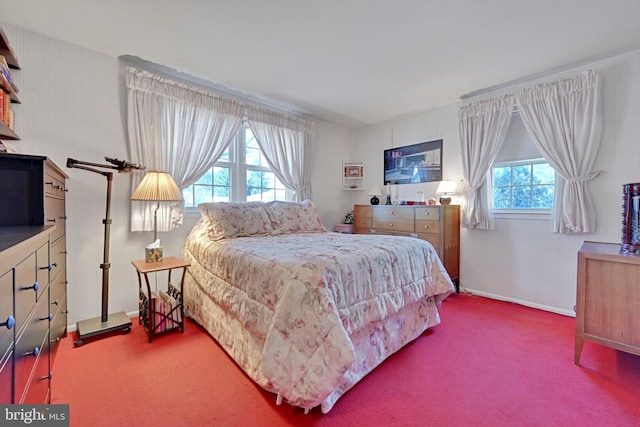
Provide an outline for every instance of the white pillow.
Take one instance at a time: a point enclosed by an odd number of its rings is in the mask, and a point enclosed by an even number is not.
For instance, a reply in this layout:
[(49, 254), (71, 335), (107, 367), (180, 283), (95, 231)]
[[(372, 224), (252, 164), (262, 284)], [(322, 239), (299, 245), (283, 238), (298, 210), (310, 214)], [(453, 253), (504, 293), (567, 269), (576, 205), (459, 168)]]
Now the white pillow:
[(317, 213), (313, 202), (309, 200), (299, 202), (288, 202), (276, 201), (267, 203), (266, 208), (268, 215), (271, 220), (273, 228), (275, 233), (315, 232), (326, 232), (327, 230)]
[(206, 224), (209, 236), (213, 240), (218, 240), (226, 238), (239, 237), (255, 235), (270, 234), (274, 231), (269, 217), (263, 203), (259, 202), (217, 202), (213, 203), (203, 203), (198, 206), (201, 211)]

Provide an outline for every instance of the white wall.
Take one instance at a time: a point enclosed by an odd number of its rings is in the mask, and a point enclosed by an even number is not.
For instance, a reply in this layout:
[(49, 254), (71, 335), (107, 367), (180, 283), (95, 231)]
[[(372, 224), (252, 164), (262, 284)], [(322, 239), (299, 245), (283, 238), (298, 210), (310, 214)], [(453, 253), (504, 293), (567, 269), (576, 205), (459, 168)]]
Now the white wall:
[[(604, 174), (589, 183), (588, 187), (597, 204), (597, 233), (588, 235), (566, 235), (550, 234), (549, 220), (496, 219), (496, 231), (461, 230), (461, 286), (467, 290), (480, 294), (571, 315), (575, 304), (576, 270), (577, 252), (584, 240), (619, 243), (621, 236), (621, 222), (622, 184), (640, 181), (640, 51), (635, 51), (482, 96), (469, 101), (491, 98), (545, 81), (550, 82), (563, 77), (571, 77), (586, 69), (596, 69), (603, 75), (604, 119), (602, 142), (596, 165)], [(382, 183), (382, 150), (388, 148), (442, 138), (444, 142), (443, 174), (445, 179), (458, 180), (462, 177), (457, 115), (458, 107), (463, 104), (458, 103), (433, 110), (399, 118), (390, 122), (364, 128), (353, 133), (354, 149), (367, 164), (375, 166), (372, 172), (378, 181)], [(414, 200), (417, 189), (425, 191), (425, 197), (434, 197), (436, 184), (401, 185), (400, 199)], [(367, 203), (367, 197), (360, 197), (357, 201)]]
[[(16, 132), (22, 139), (14, 144), (21, 153), (48, 156), (68, 174), (67, 225), (69, 326), (74, 329), (76, 321), (100, 316), (102, 274), (103, 240), (106, 199), (106, 179), (100, 175), (78, 169), (66, 169), (66, 158), (104, 163), (104, 156), (130, 159), (126, 137), (126, 96), (122, 63), (117, 59), (9, 25), (2, 25), (23, 69), (12, 74), (20, 89), (21, 105), (14, 105), (16, 119)], [(129, 196), (131, 192), (130, 176), (115, 174), (112, 191), (109, 312), (125, 311), (137, 315), (137, 277), (130, 261), (143, 258), (143, 248), (151, 239), (151, 233), (129, 233)], [(352, 202), (341, 190), (341, 162), (350, 156), (350, 133), (345, 129), (324, 123), (317, 123), (314, 142), (313, 199), (323, 220), (328, 227), (341, 221)], [(167, 255), (181, 255), (185, 237), (197, 219), (198, 213), (187, 217), (181, 228), (159, 235)]]

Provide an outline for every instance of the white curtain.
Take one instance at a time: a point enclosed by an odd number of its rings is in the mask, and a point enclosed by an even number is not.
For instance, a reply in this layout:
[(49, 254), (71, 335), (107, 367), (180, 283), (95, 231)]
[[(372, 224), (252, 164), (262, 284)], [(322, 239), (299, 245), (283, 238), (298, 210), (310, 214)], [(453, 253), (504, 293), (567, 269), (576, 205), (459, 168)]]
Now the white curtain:
[(514, 106), (514, 99), (510, 96), (504, 96), (493, 100), (477, 102), (461, 107), (459, 111), (459, 127), (463, 166), (463, 178), (465, 189), (465, 196), (462, 207), (461, 218), (461, 226), (465, 228), (491, 230), (495, 228), (493, 218), (492, 209), (488, 202), (488, 194), (486, 176), (502, 145), (506, 136)]
[(602, 173), (593, 169), (601, 140), (602, 126), (602, 103), (600, 74), (590, 69), (571, 79), (566, 79), (550, 84), (541, 84), (518, 92), (515, 96), (523, 123), (545, 159), (560, 176), (556, 180), (554, 203), (552, 213), (552, 233), (595, 233), (596, 221), (595, 207), (585, 183)]
[(301, 201), (311, 197), (311, 172), (312, 158), (311, 141), (313, 130), (313, 123), (301, 118), (291, 118), (257, 108), (247, 109), (247, 120), (271, 170), (284, 186), (293, 191), (293, 201)]
[[(236, 135), (244, 113), (244, 105), (232, 99), (226, 98), (169, 80), (145, 71), (127, 68), (126, 83), (128, 90), (128, 130), (131, 152), (135, 162), (145, 166), (147, 170), (158, 170), (169, 172), (180, 189), (184, 189), (192, 184), (215, 163)], [(131, 231), (144, 231), (153, 230), (155, 202), (132, 202)], [(168, 231), (182, 224), (184, 203), (162, 203), (158, 213), (157, 231)], [(134, 175), (132, 192), (142, 179), (142, 175)]]

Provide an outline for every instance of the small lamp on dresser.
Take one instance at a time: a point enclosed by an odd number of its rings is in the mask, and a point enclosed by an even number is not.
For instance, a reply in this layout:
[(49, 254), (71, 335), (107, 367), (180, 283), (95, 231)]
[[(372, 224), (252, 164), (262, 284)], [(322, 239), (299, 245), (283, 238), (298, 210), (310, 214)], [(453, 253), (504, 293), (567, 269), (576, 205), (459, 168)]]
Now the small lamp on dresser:
[(452, 181), (440, 181), (435, 194), (439, 194), (444, 195), (439, 198), (439, 200), (442, 205), (447, 205), (451, 204), (451, 197), (448, 196), (456, 193), (456, 183)]

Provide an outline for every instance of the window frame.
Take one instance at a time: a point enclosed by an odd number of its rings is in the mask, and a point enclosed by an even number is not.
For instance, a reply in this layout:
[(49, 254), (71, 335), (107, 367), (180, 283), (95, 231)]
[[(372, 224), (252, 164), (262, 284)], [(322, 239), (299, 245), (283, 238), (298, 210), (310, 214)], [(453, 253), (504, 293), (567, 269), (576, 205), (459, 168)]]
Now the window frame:
[[(210, 167), (224, 167), (229, 169), (230, 192), (229, 199), (230, 202), (242, 202), (247, 200), (247, 187), (246, 183), (247, 171), (251, 170), (274, 173), (269, 166), (252, 165), (246, 164), (246, 129), (250, 129), (247, 122), (243, 121), (232, 141), (227, 148), (229, 152), (229, 160), (218, 160)], [(185, 215), (190, 216), (194, 216), (199, 215), (199, 208), (197, 206), (185, 206)], [(291, 195), (291, 190), (285, 188), (285, 198), (288, 199)], [(262, 152), (260, 156), (265, 156)]]
[[(494, 169), (499, 167), (541, 164), (550, 164), (545, 158), (534, 158), (512, 161), (506, 161), (494, 162), (491, 166), (488, 172), (487, 177), (489, 184), (488, 192), (489, 204), (492, 210), (494, 219), (516, 219), (539, 220), (550, 220), (553, 208), (496, 208), (494, 205), (494, 183), (493, 179)], [(553, 184), (555, 193), (555, 178)]]

